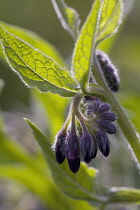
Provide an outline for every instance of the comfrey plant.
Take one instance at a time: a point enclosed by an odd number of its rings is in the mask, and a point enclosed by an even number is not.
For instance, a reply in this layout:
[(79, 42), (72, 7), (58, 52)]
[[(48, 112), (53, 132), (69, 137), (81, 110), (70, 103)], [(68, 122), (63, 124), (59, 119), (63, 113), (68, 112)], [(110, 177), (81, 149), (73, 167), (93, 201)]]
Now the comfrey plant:
[[(127, 141), (130, 146), (138, 166), (140, 162), (140, 142), (137, 134), (115, 96), (115, 92), (119, 91), (119, 83), (120, 81), (117, 69), (110, 60), (107, 54), (99, 49), (99, 44), (107, 38), (110, 37), (116, 33), (122, 21), (123, 5), (122, 0), (95, 0), (88, 16), (79, 33), (79, 27), (80, 19), (78, 13), (73, 9), (67, 6), (63, 0), (52, 0), (55, 11), (63, 26), (71, 35), (75, 41), (75, 46), (72, 57), (71, 69), (66, 69), (62, 67), (62, 62), (53, 55), (51, 59), (51, 54), (47, 55), (36, 49), (36, 46), (32, 47), (31, 45), (24, 41), (24, 37), (28, 42), (28, 34), (14, 27), (1, 22), (0, 31), (0, 39), (5, 57), (12, 70), (14, 70), (28, 87), (36, 87), (42, 92), (50, 91), (55, 94), (72, 99), (67, 118), (58, 134), (56, 136), (52, 149), (46, 138), (41, 132), (33, 123), (26, 119), (33, 132), (35, 137), (42, 149), (49, 167), (52, 172), (52, 177), (59, 188), (67, 195), (77, 199), (82, 199), (95, 202), (101, 205), (102, 210), (108, 203), (117, 202), (132, 202), (136, 203), (140, 201), (140, 191), (135, 189), (119, 188), (111, 189), (107, 195), (101, 196), (95, 195), (93, 188), (93, 181), (95, 177), (96, 171), (85, 164), (79, 162), (90, 163), (96, 156), (98, 149), (106, 158), (110, 152), (110, 140), (112, 136), (120, 130), (122, 131)], [(56, 160), (54, 157), (55, 152)]]

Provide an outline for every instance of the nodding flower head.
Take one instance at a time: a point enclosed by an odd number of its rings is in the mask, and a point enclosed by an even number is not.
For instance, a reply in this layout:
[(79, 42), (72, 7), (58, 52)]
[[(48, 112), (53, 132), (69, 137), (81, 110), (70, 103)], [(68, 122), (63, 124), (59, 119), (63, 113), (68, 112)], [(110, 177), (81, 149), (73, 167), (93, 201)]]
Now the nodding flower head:
[(103, 73), (107, 83), (109, 87), (112, 91), (117, 92), (119, 89), (119, 84), (120, 80), (117, 69), (116, 68), (112, 63), (109, 58), (108, 55), (101, 51), (97, 50), (96, 53), (97, 57)]
[[(64, 160), (67, 159), (70, 170), (74, 173), (78, 172), (80, 165), (80, 159), (84, 160), (84, 162), (88, 163), (96, 157), (97, 152), (98, 148), (105, 157), (109, 156), (110, 151), (110, 147), (109, 140), (107, 134), (113, 134), (116, 132), (116, 128), (113, 123), (117, 118), (115, 114), (111, 110), (110, 112), (111, 106), (107, 103), (105, 103), (96, 97), (89, 96), (85, 96), (83, 100), (84, 106), (84, 111), (79, 105), (77, 111), (73, 113), (71, 122), (69, 127), (68, 125), (67, 128), (62, 128), (62, 129), (57, 136), (53, 147), (56, 155), (56, 159), (59, 164), (63, 163)], [(75, 122), (75, 118), (78, 120)]]

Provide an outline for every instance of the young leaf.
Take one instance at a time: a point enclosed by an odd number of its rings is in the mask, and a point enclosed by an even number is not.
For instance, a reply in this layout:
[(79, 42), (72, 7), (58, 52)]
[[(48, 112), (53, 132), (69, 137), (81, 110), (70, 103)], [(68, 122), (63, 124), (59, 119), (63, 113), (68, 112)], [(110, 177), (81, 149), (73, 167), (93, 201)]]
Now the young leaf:
[(99, 16), (101, 2), (100, 0), (96, 0), (86, 21), (81, 31), (77, 41), (76, 44), (73, 55), (72, 66), (72, 70), (75, 75), (75, 77), (82, 87), (85, 86), (88, 80), (89, 74), (90, 69), (92, 60), (92, 55), (93, 49), (95, 45), (97, 28)]
[(31, 128), (36, 139), (43, 151), (48, 165), (51, 169), (53, 178), (56, 183), (64, 193), (74, 198), (78, 199), (82, 199), (95, 201), (99, 201), (99, 197), (94, 194), (94, 190), (95, 190), (93, 185), (96, 173), (96, 170), (93, 168), (88, 168), (85, 164), (81, 164), (80, 171), (76, 174), (72, 174), (72, 173), (69, 169), (67, 163), (63, 163), (61, 167), (56, 161), (54, 155), (51, 150), (50, 145), (46, 138), (36, 126), (30, 121), (26, 119), (25, 119)]
[(80, 21), (78, 13), (74, 9), (69, 7), (65, 4), (64, 0), (52, 0), (52, 3), (54, 7), (56, 13), (61, 23), (64, 28), (65, 29), (72, 35), (74, 39), (78, 36), (79, 30), (79, 25)]
[(121, 22), (122, 16), (122, 0), (104, 0), (102, 4), (100, 18), (98, 31), (97, 36), (97, 41), (98, 43), (107, 38), (111, 36), (115, 33), (116, 33)]
[(51, 92), (59, 94), (66, 97), (70, 97), (75, 95), (77, 86), (75, 82), (67, 70), (63, 68), (57, 63), (54, 60), (35, 49), (25, 42), (7, 31), (1, 26), (0, 27), (0, 37), (3, 48), (7, 59), (12, 69), (17, 72), (20, 77), (28, 86), (35, 87), (42, 91), (51, 91)]

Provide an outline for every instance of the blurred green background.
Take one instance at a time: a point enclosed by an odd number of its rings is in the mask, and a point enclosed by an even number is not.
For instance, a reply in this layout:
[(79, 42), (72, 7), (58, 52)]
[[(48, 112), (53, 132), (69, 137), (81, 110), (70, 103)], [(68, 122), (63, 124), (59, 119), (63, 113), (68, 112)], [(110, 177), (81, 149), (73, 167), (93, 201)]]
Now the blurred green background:
[[(47, 112), (45, 112), (45, 118), (41, 102), (36, 98), (41, 98), (41, 94), (32, 93), (29, 88), (26, 88), (17, 75), (4, 63), (0, 59), (0, 78), (4, 80), (5, 84), (0, 99), (0, 104), (5, 124), (10, 136), (11, 136), (19, 142), (32, 153), (35, 153), (38, 148), (25, 124), (22, 119), (23, 117), (27, 117), (31, 119), (46, 133), (51, 136), (50, 132), (48, 128), (51, 121), (55, 121), (55, 117), (58, 112), (64, 115), (59, 119), (59, 123), (55, 122), (55, 128), (52, 135), (54, 136), (60, 128), (66, 113), (63, 114), (63, 109), (68, 100), (63, 100), (63, 105), (56, 109), (55, 104), (61, 98), (52, 98), (51, 94), (46, 95), (46, 106), (47, 108), (47, 96), (49, 98), (55, 107), (49, 110), (48, 113), (52, 112), (51, 115), (52, 119), (48, 119)], [(117, 95), (139, 132), (140, 132), (140, 110), (139, 106), (140, 100), (140, 21), (140, 1), (125, 0), (124, 10), (125, 8), (124, 22), (114, 40), (112, 46), (109, 46), (109, 55), (113, 62), (119, 70), (121, 80), (120, 87), (120, 93)], [(52, 44), (59, 51), (61, 56), (68, 65), (69, 67), (74, 46), (74, 42), (70, 35), (63, 29), (55, 13), (50, 0), (27, 0), (0, 0), (0, 19), (5, 22), (25, 28), (33, 31)], [(98, 157), (94, 164), (100, 171), (102, 182), (109, 186), (121, 186), (140, 187), (138, 173), (131, 155), (127, 148), (128, 146), (123, 142), (119, 141), (114, 138), (112, 145), (112, 152), (108, 160)], [(0, 210), (9, 210), (13, 209), (26, 210), (41, 210), (46, 209), (40, 201), (36, 198), (26, 189), (19, 187), (12, 182), (2, 181), (0, 187)], [(80, 15), (81, 20), (81, 26), (91, 7), (93, 0), (73, 0), (75, 1), (66, 0), (65, 2), (70, 6), (76, 9)], [(30, 203), (30, 206), (22, 207), (24, 202)], [(132, 207), (125, 207), (125, 209), (137, 209), (139, 208), (134, 206)], [(6, 195), (3, 195), (3, 190), (6, 191)], [(118, 207), (115, 209), (120, 209), (123, 207)]]

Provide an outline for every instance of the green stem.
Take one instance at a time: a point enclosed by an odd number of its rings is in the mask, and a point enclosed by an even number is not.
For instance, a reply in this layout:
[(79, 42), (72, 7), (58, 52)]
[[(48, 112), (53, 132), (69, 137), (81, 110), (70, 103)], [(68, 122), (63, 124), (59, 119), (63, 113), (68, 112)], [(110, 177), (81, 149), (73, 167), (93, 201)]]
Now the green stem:
[(133, 151), (139, 163), (140, 163), (140, 142), (139, 137), (138, 137), (136, 132), (133, 126), (127, 117), (122, 107), (119, 103), (113, 92), (111, 92), (106, 82), (103, 74), (99, 63), (97, 59), (95, 52), (94, 54), (94, 67), (93, 73), (95, 77), (96, 80), (101, 87), (103, 87), (105, 96), (110, 103), (111, 103), (113, 107), (115, 112), (117, 113), (118, 117), (118, 122), (125, 136)]

